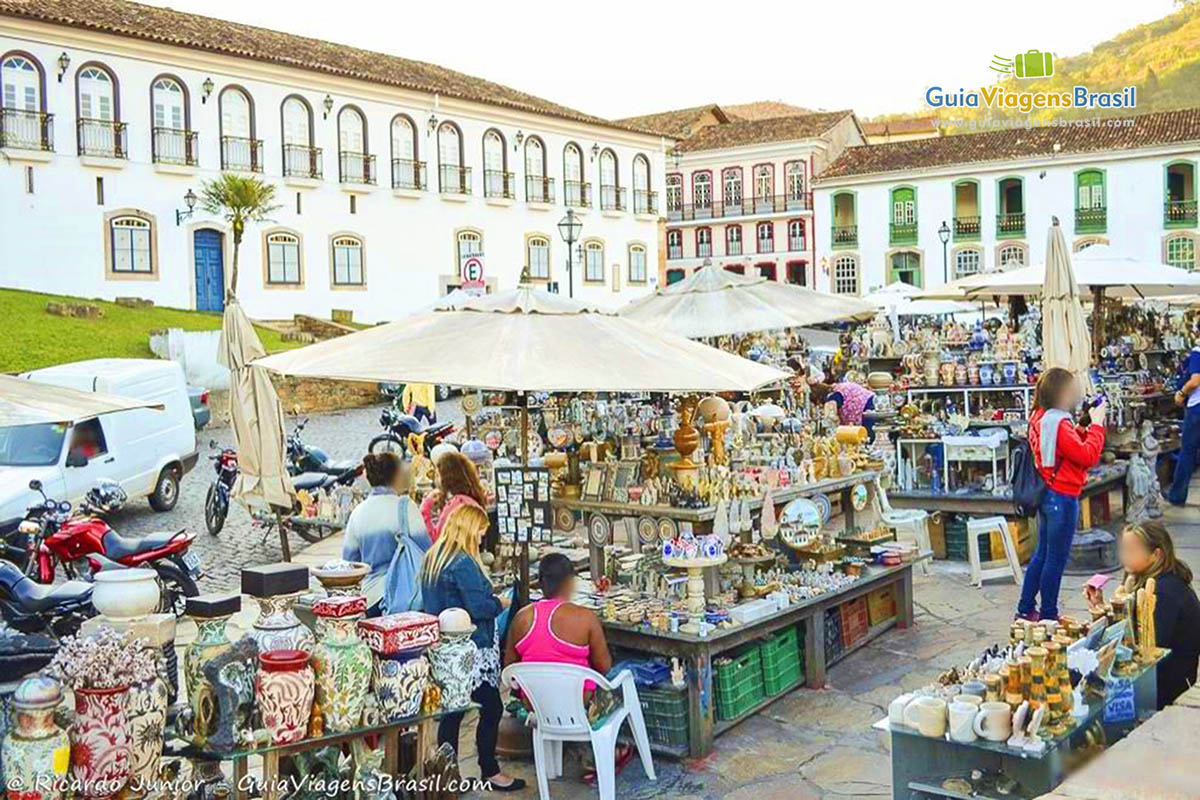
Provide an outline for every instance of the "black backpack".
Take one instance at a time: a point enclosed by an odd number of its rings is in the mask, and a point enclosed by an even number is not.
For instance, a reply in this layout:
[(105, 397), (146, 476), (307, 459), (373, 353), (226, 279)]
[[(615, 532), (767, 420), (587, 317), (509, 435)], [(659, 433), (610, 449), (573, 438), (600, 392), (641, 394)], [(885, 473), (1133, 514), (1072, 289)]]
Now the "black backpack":
[(1031, 448), (1027, 439), (1021, 439), (1013, 447), (1010, 453), (1011, 466), (1010, 477), (1013, 498), (1017, 515), (1026, 518), (1036, 516), (1043, 501), (1047, 487), (1046, 483), (1037, 468)]

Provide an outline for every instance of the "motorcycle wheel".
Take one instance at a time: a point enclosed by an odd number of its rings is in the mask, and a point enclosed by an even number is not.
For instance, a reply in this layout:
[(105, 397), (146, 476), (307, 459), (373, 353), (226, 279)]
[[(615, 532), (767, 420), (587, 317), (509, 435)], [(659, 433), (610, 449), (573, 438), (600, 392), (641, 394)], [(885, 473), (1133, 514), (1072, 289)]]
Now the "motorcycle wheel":
[(175, 566), (181, 571), (178, 575), (174, 572), (159, 572), (159, 580), (161, 591), (161, 596), (158, 613), (171, 613), (178, 618), (183, 617), (186, 607), (186, 598), (199, 595), (199, 590), (194, 580), (186, 573), (186, 569), (181, 560), (175, 560)]
[(217, 536), (223, 528), (228, 512), (228, 503), (222, 501), (215, 483), (210, 486), (206, 495), (205, 506), (205, 518), (206, 528), (210, 535)]
[(392, 452), (403, 457), (406, 451), (406, 447), (403, 442), (397, 435), (390, 433), (385, 433), (376, 436), (370, 442), (368, 450), (373, 454), (388, 452)]

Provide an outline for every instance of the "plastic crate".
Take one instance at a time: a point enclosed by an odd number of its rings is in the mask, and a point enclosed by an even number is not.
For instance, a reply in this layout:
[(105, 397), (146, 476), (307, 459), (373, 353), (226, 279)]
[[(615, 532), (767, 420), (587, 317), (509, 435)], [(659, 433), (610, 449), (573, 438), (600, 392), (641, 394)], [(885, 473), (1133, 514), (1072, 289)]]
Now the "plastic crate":
[(734, 657), (714, 662), (716, 703), (716, 716), (718, 720), (731, 720), (743, 716), (764, 699), (764, 691), (760, 649), (758, 645), (754, 645)]
[(825, 610), (824, 627), (824, 642), (826, 659), (827, 663), (840, 656), (844, 649), (842, 639), (841, 616), (839, 608), (835, 607)]
[(678, 690), (668, 686), (667, 688), (642, 689), (638, 692), (648, 736), (652, 743), (676, 747), (687, 747), (689, 743), (688, 730), (688, 695), (686, 690)]
[(764, 690), (767, 696), (775, 696), (795, 687), (803, 680), (804, 674), (803, 652), (800, 645), (799, 627), (792, 627), (772, 637), (761, 645), (761, 656)]
[(867, 636), (869, 629), (869, 612), (865, 597), (860, 597), (844, 603), (840, 607), (843, 645), (847, 649), (853, 646)]
[[(945, 534), (946, 556), (949, 560), (968, 561), (969, 555), (966, 530), (967, 520), (966, 516), (956, 515), (951, 519), (947, 520), (945, 524)], [(980, 557), (982, 563), (992, 560), (990, 537), (979, 537)]]
[(897, 610), (894, 586), (889, 586), (869, 592), (866, 597), (868, 607), (869, 623), (872, 627), (896, 617)]

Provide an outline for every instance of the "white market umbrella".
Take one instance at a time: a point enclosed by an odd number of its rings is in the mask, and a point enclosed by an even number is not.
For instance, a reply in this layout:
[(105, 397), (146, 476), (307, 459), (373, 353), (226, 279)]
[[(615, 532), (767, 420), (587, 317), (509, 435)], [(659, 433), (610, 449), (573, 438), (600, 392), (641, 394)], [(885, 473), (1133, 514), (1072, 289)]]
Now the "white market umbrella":
[(533, 392), (706, 392), (754, 389), (787, 378), (789, 374), (555, 294), (525, 287), (512, 291), (478, 297), (454, 310), (436, 310), (257, 360), (255, 364), (286, 375), (374, 382), (419, 382), (460, 387)]
[(145, 408), (163, 410), (163, 404), (149, 402), (108, 394), (78, 390), (6, 375), (0, 375), (0, 426), (33, 425), (51, 423), (75, 423), (103, 415), (133, 409)]
[(225, 308), (217, 356), (218, 362), (230, 370), (230, 402), (234, 444), (238, 457), (239, 474), (233, 488), (233, 497), (247, 507), (291, 510), (295, 498), (295, 492), (286, 467), (286, 445), (283, 408), (266, 369), (249, 363), (267, 354), (248, 318), (235, 298), (231, 298)]
[(865, 302), (876, 308), (893, 312), (898, 316), (913, 316), (949, 314), (977, 310), (970, 303), (941, 299), (925, 299), (921, 290), (912, 285), (897, 281), (860, 298)]
[(685, 279), (632, 302), (617, 311), (621, 316), (686, 338), (703, 338), (798, 327), (850, 319), (870, 319), (876, 309), (858, 298), (829, 294), (771, 280), (765, 277), (740, 275), (708, 264)]
[(1086, 386), (1090, 387), (1091, 348), (1081, 300), (1081, 291), (1074, 276), (1068, 247), (1061, 227), (1056, 218), (1048, 233), (1046, 271), (1046, 279), (1042, 293), (1042, 329), (1043, 359), (1045, 368), (1059, 367), (1069, 370)]

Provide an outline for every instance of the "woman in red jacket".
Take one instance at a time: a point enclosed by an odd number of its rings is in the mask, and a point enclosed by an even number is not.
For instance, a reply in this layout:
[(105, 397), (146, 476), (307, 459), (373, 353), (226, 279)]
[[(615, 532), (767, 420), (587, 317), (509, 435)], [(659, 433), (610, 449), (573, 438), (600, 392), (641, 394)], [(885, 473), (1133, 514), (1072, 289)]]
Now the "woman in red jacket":
[[(1021, 619), (1058, 619), (1057, 601), (1062, 577), (1068, 558), (1079, 515), (1079, 500), (1089, 469), (1099, 463), (1105, 440), (1104, 423), (1107, 405), (1103, 402), (1090, 410), (1091, 425), (1086, 427), (1075, 426), (1071, 412), (1082, 402), (1082, 392), (1073, 375), (1065, 369), (1051, 367), (1039, 379), (1035, 394), (1035, 409), (1030, 419), (1028, 439), (1034, 462), (1048, 486), (1038, 516), (1038, 539), (1036, 551), (1025, 573), (1017, 614)], [(1034, 603), (1040, 594), (1040, 614)]]

